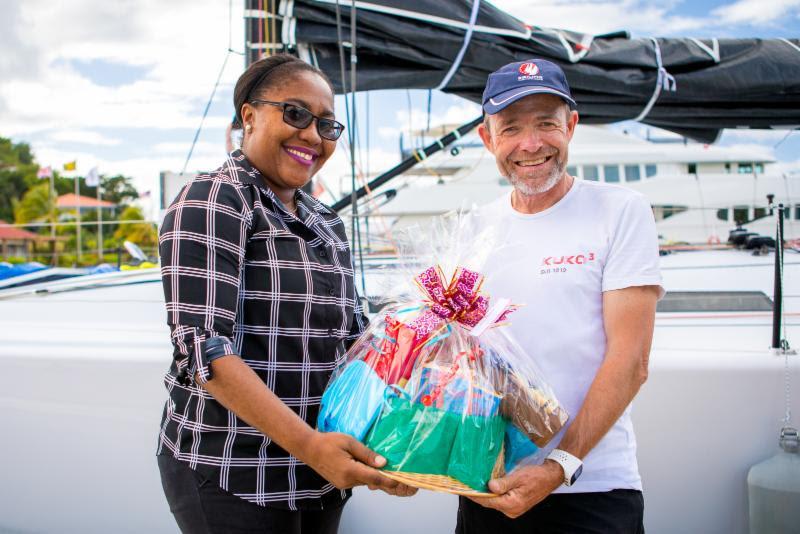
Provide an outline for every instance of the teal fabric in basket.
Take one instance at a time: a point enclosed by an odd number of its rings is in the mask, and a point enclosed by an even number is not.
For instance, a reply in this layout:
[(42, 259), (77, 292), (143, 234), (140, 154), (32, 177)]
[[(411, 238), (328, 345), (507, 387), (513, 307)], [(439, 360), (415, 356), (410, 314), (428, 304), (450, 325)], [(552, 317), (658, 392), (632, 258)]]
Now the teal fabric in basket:
[(476, 490), (485, 492), (498, 456), (502, 448), (505, 422), (500, 416), (478, 416), (464, 415), (432, 407), (426, 407), (405, 397), (388, 397), (379, 417), (366, 439), (367, 446), (387, 459), (386, 469), (411, 473), (443, 475), (448, 475)]
[(328, 387), (322, 396), (318, 422), (318, 430), (325, 432), (339, 432), (348, 434), (362, 441), (380, 412), (387, 386), (385, 382), (381, 380), (371, 367), (361, 360), (355, 360), (348, 364), (344, 370)]

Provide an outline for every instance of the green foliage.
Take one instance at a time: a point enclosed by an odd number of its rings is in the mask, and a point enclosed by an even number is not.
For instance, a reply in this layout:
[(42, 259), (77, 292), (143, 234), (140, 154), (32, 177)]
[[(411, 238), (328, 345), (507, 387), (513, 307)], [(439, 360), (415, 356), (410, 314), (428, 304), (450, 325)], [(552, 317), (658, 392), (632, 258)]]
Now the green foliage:
[(19, 202), (14, 202), (14, 221), (19, 224), (34, 222), (51, 222), (55, 216), (55, 199), (51, 197), (49, 189), (49, 183), (41, 183), (32, 187), (27, 191)]
[(29, 188), (37, 183), (36, 173), (37, 167), (33, 161), (33, 156), (29, 146), (25, 143), (14, 143), (9, 139), (0, 137), (0, 219), (10, 221), (14, 219), (14, 212), (13, 203), (21, 198)]
[(132, 221), (143, 220), (144, 216), (142, 212), (139, 208), (132, 206), (128, 206), (119, 217), (120, 223), (119, 227), (114, 234), (114, 238), (119, 241), (129, 240), (143, 248), (157, 247), (158, 241), (158, 237), (156, 225), (148, 223), (125, 223), (125, 221)]

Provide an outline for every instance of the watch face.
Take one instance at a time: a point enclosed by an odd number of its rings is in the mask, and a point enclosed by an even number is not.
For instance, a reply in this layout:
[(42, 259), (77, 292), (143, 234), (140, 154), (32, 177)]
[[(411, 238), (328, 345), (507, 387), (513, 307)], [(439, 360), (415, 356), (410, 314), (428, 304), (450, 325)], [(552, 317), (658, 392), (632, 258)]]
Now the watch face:
[(583, 465), (580, 465), (576, 471), (573, 474), (570, 480), (570, 486), (574, 484), (582, 473)]

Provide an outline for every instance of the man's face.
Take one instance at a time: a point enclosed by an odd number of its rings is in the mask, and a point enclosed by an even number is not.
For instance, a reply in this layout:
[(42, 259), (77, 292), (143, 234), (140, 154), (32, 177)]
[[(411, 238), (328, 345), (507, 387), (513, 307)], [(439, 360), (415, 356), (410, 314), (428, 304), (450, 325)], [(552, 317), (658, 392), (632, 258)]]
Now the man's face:
[(509, 180), (518, 192), (527, 196), (543, 193), (553, 188), (564, 177), (568, 158), (568, 146), (578, 120), (577, 112), (571, 111), (561, 98), (549, 94), (538, 94), (523, 98), (494, 115), (488, 117), (488, 125), (479, 125), (479, 134), (486, 147), (495, 157), (500, 173)]

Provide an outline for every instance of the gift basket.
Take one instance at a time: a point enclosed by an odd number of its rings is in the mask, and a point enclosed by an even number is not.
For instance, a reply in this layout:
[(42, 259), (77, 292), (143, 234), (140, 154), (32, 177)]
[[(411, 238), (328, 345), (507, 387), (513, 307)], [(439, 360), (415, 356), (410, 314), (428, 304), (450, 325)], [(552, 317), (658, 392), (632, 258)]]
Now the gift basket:
[(317, 427), (322, 431), (348, 433), (388, 460), (381, 473), (411, 486), (473, 496), (488, 495), (487, 482), (524, 463), (541, 462), (540, 449), (565, 425), (567, 417), (537, 366), (533, 354), (526, 353), (507, 331), (507, 319), (516, 307), (507, 296), (495, 297), (482, 292), (492, 252), (499, 247), (499, 228), (481, 222), (479, 215), (456, 215), (440, 220), (424, 239), (421, 231), (411, 232), (402, 255), (409, 264), (400, 269), (384, 306), (336, 369), (322, 399)]

